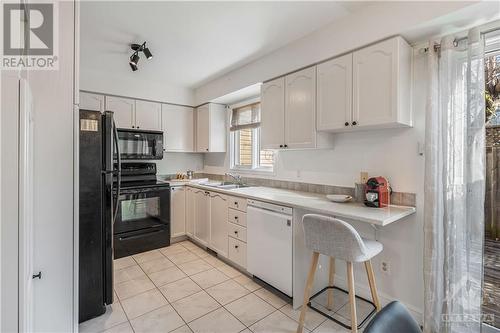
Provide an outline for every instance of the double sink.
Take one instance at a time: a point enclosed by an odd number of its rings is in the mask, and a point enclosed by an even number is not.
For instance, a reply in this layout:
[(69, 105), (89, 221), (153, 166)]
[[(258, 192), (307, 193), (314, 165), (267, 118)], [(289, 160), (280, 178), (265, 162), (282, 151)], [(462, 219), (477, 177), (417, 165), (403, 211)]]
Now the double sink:
[(229, 182), (212, 182), (210, 183), (200, 183), (200, 185), (212, 187), (216, 188), (229, 190), (234, 189), (250, 187), (249, 185), (240, 184)]

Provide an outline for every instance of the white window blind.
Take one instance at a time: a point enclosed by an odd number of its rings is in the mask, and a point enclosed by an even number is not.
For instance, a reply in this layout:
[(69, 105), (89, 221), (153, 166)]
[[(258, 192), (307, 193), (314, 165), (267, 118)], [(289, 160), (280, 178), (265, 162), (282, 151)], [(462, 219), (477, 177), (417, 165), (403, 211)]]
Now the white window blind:
[(231, 124), (230, 131), (235, 131), (243, 129), (251, 129), (260, 127), (260, 103), (254, 103), (249, 105), (248, 105), (237, 108), (232, 109)]

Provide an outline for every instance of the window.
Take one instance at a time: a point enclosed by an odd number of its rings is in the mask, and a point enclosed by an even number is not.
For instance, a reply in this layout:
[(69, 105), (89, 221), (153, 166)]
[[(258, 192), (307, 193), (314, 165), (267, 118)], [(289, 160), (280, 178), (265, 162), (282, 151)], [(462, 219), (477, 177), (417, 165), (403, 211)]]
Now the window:
[(254, 171), (272, 171), (274, 159), (273, 151), (260, 149), (260, 103), (257, 102), (239, 107), (233, 108), (231, 120), (231, 147), (230, 152), (231, 156), (231, 169)]

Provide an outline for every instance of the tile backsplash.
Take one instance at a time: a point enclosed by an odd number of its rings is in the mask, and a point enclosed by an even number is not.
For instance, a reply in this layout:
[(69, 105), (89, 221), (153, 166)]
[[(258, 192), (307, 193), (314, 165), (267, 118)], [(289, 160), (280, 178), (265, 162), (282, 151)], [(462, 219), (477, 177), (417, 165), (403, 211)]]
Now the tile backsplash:
[[(265, 186), (312, 193), (325, 194), (343, 194), (355, 197), (355, 188), (348, 187), (314, 184), (298, 182), (249, 177), (242, 177), (243, 183), (255, 186)], [(393, 191), (391, 197), (391, 204), (395, 205), (410, 206), (416, 206), (416, 193), (397, 192)], [(232, 181), (234, 180), (224, 175), (204, 173), (196, 173), (194, 178), (207, 178), (220, 181)]]

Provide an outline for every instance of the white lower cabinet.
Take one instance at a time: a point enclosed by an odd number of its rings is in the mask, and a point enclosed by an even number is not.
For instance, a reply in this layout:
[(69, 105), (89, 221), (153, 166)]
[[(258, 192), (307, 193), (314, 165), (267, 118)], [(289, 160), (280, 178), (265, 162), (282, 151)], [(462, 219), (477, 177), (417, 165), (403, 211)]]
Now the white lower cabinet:
[(190, 187), (186, 187), (185, 194), (186, 201), (185, 206), (186, 212), (185, 210), (186, 228), (186, 235), (193, 237), (194, 235), (194, 215), (195, 217), (194, 210), (194, 190)]
[(207, 247), (209, 241), (210, 209), (210, 201), (209, 192), (204, 190), (199, 189), (195, 189), (193, 193), (194, 213), (194, 239), (203, 245)]
[(220, 255), (227, 257), (228, 253), (227, 228), (227, 217), (228, 207), (227, 198), (225, 195), (214, 192), (210, 192), (210, 236), (209, 247), (215, 251)]
[(184, 186), (171, 186), (171, 209), (170, 213), (171, 221), (170, 220), (171, 229), (170, 238), (182, 236), (186, 234), (186, 191)]
[(247, 264), (247, 247), (246, 243), (231, 237), (229, 237), (228, 240), (229, 249), (228, 250), (228, 259), (235, 263), (236, 264), (244, 268), (246, 268)]

